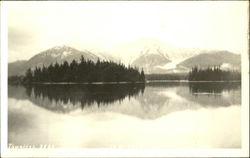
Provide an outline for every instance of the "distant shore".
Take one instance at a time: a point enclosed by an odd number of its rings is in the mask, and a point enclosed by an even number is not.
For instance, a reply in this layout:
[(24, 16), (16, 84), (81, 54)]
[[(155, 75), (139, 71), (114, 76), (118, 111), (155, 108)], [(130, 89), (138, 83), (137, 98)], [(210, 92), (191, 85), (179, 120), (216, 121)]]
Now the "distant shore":
[(63, 85), (70, 84), (68, 85), (73, 84), (77, 84), (92, 85), (97, 85), (112, 84), (136, 84), (140, 83), (138, 84), (147, 83), (145, 82), (90, 82), (92, 83), (84, 82), (35, 82), (31, 84), (43, 84), (50, 85), (54, 84), (59, 85)]
[(241, 80), (237, 80), (223, 81), (196, 81), (180, 80), (148, 80), (144, 82), (90, 82), (92, 83), (84, 82), (36, 82), (31, 84), (35, 84), (50, 85), (68, 85), (77, 84), (92, 85), (96, 85), (113, 84), (135, 84), (152, 83), (167, 83), (167, 82), (171, 83), (175, 82), (184, 83), (200, 83), (217, 82), (241, 82)]
[(162, 82), (176, 82), (189, 83), (202, 82), (206, 82), (204, 83), (209, 82), (241, 82), (241, 80), (230, 80), (216, 81), (196, 81), (182, 80), (147, 80), (146, 83)]

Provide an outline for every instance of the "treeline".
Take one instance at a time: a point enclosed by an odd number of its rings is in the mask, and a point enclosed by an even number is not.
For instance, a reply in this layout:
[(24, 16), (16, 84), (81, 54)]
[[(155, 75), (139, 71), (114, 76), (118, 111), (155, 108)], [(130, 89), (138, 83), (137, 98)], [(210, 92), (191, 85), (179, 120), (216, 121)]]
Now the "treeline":
[(212, 67), (213, 68), (209, 67), (205, 69), (199, 69), (196, 65), (195, 68), (194, 66), (190, 72), (189, 72), (188, 76), (188, 80), (191, 81), (222, 81), (237, 80), (241, 80), (241, 73), (237, 71), (227, 70), (221, 70), (220, 67), (216, 66)]
[(15, 85), (20, 85), (24, 83), (24, 76), (9, 76), (8, 79), (8, 84)]
[(34, 70), (28, 69), (24, 78), (24, 83), (48, 82), (89, 82), (87, 83), (96, 82), (145, 82), (144, 70), (139, 71), (138, 68), (128, 67), (120, 63), (118, 64), (114, 62), (110, 61), (100, 61), (94, 62), (90, 60), (85, 60), (82, 55), (79, 63), (75, 59), (70, 63), (64, 60), (64, 63), (60, 64), (57, 63), (49, 65), (48, 67), (42, 66), (44, 67), (36, 67)]
[(145, 76), (146, 80), (186, 80), (187, 78), (187, 74), (185, 73), (170, 73), (172, 74), (168, 73), (170, 74), (146, 74)]

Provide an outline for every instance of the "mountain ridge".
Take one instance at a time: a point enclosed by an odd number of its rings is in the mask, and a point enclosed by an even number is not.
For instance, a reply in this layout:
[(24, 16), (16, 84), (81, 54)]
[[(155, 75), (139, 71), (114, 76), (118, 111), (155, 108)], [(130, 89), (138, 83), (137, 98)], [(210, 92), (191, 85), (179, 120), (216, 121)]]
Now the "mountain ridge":
[[(210, 50), (191, 48), (177, 47), (169, 45), (165, 45), (165, 44), (157, 40), (151, 39), (143, 40), (144, 44), (152, 42), (150, 47), (145, 47), (141, 50), (140, 55), (136, 57), (132, 63), (132, 65), (137, 66), (143, 67), (143, 68), (147, 74), (158, 73), (185, 73), (189, 72), (192, 67), (197, 66), (201, 66), (201, 68), (215, 66), (222, 66), (229, 69), (229, 67), (235, 69), (240, 70), (240, 55), (233, 53), (229, 51), (217, 50)], [(155, 64), (149, 64), (153, 60)], [(163, 58), (157, 61), (156, 60), (161, 57)], [(165, 62), (161, 62), (164, 58)]]
[[(15, 75), (20, 75), (24, 74), (29, 67), (33, 68), (37, 66), (47, 66), (56, 62), (60, 64), (64, 61), (70, 62), (75, 59), (75, 60), (79, 60), (82, 55), (83, 55), (85, 59), (94, 61), (95, 63), (98, 59), (103, 60), (111, 60), (117, 62), (121, 62), (127, 65), (135, 66), (141, 69), (144, 69), (145, 73), (149, 74), (156, 73), (187, 73), (192, 67), (197, 66), (205, 67), (217, 65), (221, 66), (224, 68), (233, 68), (240, 70), (240, 55), (228, 51), (214, 50), (204, 50), (192, 48), (182, 48), (168, 45), (160, 41), (155, 39), (147, 38), (128, 43), (122, 46), (111, 51), (114, 55), (106, 52), (106, 53), (94, 51), (90, 51), (85, 49), (81, 50), (76, 49), (72, 47), (65, 45), (56, 46), (43, 51), (35, 55), (28, 60), (13, 62), (9, 63), (9, 72), (8, 76)], [(117, 52), (120, 50), (120, 57), (118, 58)], [(128, 55), (123, 53), (128, 53)], [(127, 55), (127, 58), (124, 57)]]
[(87, 60), (91, 60), (95, 62), (99, 59), (102, 60), (111, 60), (109, 56), (105, 56), (104, 54), (101, 55), (96, 53), (96, 54), (89, 52), (91, 51), (85, 50), (81, 51), (69, 46), (63, 45), (61, 46), (56, 46), (43, 51), (35, 55), (28, 60), (23, 60), (20, 65), (20, 62), (12, 62), (8, 64), (8, 72), (9, 70), (8, 76), (20, 75), (24, 75), (26, 71), (28, 68), (32, 68), (32, 69), (36, 67), (48, 66), (51, 64), (58, 63), (60, 64), (66, 61), (70, 63), (74, 60), (79, 61), (81, 56), (82, 56)]

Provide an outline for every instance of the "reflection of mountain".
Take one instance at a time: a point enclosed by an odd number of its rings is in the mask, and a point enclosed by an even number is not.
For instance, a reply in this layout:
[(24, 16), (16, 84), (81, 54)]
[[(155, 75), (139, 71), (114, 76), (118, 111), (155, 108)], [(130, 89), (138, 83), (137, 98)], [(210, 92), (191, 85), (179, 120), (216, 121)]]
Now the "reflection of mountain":
[(128, 115), (142, 119), (156, 119), (167, 114), (190, 109), (211, 108), (221, 107), (224, 106), (239, 105), (241, 101), (240, 83), (196, 83), (167, 82), (163, 83), (146, 83), (146, 89), (144, 84), (137, 84), (133, 85), (131, 84), (109, 85), (39, 85), (32, 87), (17, 87), (9, 86), (9, 97), (17, 99), (28, 99), (36, 105), (44, 108), (50, 111), (60, 113), (81, 112), (81, 110), (76, 110), (83, 108), (83, 113), (108, 112), (118, 113)]
[(121, 102), (125, 98), (134, 96), (139, 94), (140, 92), (143, 93), (145, 86), (144, 84), (115, 84), (113, 85), (36, 85), (31, 87), (27, 87), (27, 93), (29, 97), (30, 95), (30, 100), (36, 104), (54, 112), (61, 112), (66, 113), (80, 107), (84, 108), (91, 105), (96, 104), (100, 106), (111, 104), (117, 101)]
[[(142, 108), (140, 109), (144, 110), (144, 114), (148, 114), (147, 118), (156, 118), (173, 112), (190, 109), (198, 109), (204, 107), (217, 107), (235, 105), (239, 105), (241, 102), (240, 97), (241, 99), (240, 88), (240, 83), (204, 83), (206, 84), (200, 83), (184, 83), (177, 82), (173, 83), (152, 83), (148, 84), (144, 92), (143, 96), (139, 96), (138, 99)], [(195, 90), (199, 90), (199, 92), (206, 91), (206, 93), (197, 93), (196, 94)], [(190, 90), (194, 87), (196, 89), (194, 90)], [(200, 88), (200, 84), (204, 84), (201, 86)]]
[(142, 112), (144, 115), (139, 116), (140, 118), (149, 119), (155, 119), (165, 115), (168, 114), (179, 111), (189, 109), (189, 108), (194, 109), (198, 107), (199, 107), (199, 105), (191, 103), (192, 105), (193, 106), (189, 106), (190, 102), (187, 101), (184, 97), (180, 97), (177, 93), (178, 89), (179, 91), (179, 86), (173, 87), (165, 87), (163, 88), (150, 86), (145, 89), (144, 95), (137, 98), (140, 104)]

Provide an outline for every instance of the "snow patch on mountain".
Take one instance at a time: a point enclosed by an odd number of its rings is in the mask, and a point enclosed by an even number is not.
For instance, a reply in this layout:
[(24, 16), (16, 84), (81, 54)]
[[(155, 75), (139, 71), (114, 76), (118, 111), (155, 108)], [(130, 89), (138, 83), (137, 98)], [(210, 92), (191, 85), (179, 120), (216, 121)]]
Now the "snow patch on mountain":
[(72, 54), (72, 52), (70, 51), (65, 51), (63, 52), (61, 57), (64, 58), (62, 57), (66, 57)]
[(162, 66), (156, 66), (159, 68), (167, 70), (173, 69), (177, 68), (177, 65), (186, 59), (178, 59), (180, 60), (175, 60), (168, 63)]
[(52, 53), (50, 54), (52, 57), (56, 57), (60, 56), (60, 53)]
[(232, 65), (229, 63), (224, 63), (221, 65), (221, 69), (224, 70), (229, 70), (234, 68), (233, 65)]

